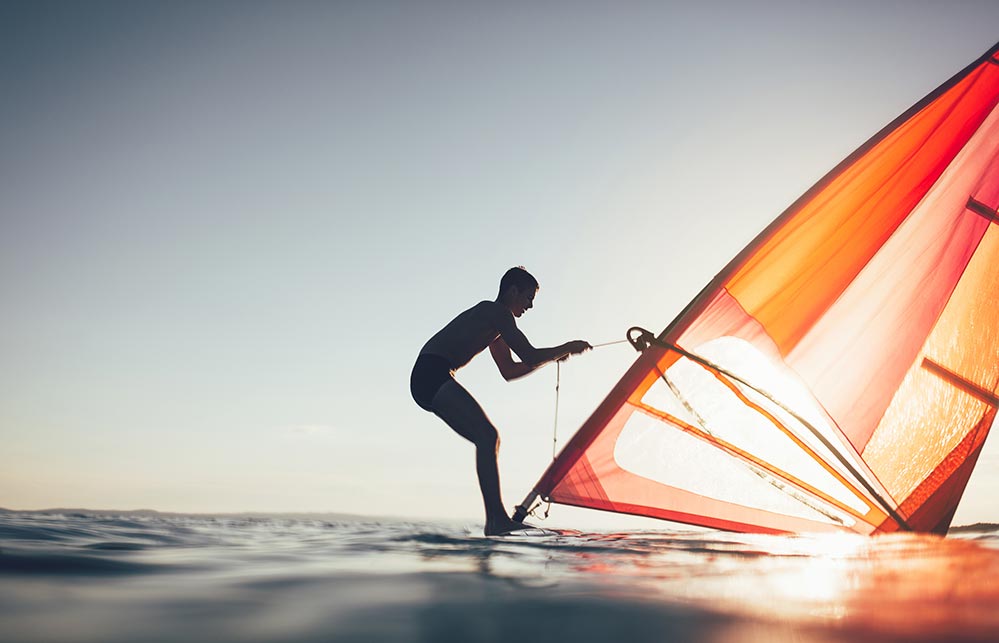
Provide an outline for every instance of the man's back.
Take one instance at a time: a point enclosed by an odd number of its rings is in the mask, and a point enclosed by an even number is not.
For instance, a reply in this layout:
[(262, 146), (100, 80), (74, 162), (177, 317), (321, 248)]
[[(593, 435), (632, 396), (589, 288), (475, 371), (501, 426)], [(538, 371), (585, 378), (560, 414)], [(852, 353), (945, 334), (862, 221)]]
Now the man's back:
[(506, 325), (514, 326), (513, 317), (507, 308), (496, 302), (482, 301), (461, 313), (431, 338), (421, 349), (420, 354), (438, 355), (448, 360), (453, 369), (461, 368), (499, 336)]

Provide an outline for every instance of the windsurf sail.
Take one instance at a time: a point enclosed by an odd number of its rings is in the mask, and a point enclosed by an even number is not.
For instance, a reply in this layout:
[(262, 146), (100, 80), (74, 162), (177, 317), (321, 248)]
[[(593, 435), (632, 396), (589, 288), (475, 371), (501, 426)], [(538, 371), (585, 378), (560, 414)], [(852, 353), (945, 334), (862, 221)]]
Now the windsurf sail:
[(876, 134), (804, 194), (729, 263), (661, 334), (632, 337), (644, 351), (546, 470), (519, 510), (539, 500), (742, 532), (852, 531), (867, 534), (900, 530), (946, 533), (999, 407), (999, 43)]

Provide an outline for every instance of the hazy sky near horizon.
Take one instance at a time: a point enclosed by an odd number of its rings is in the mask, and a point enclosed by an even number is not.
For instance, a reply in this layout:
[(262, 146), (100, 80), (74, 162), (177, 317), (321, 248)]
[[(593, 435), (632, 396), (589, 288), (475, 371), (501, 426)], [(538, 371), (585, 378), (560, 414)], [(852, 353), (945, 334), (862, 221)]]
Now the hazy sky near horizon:
[[(238, 2), (4, 3), (0, 8), (0, 297), (0, 507), (21, 509), (61, 506), (176, 511), (338, 511), (479, 520), (482, 514), (470, 446), (413, 403), (407, 390), (410, 366), (423, 342), (463, 307), (494, 296), (498, 278), (509, 265), (525, 264), (542, 282), (535, 308), (519, 324), (537, 346), (581, 337), (595, 343), (619, 340), (632, 324), (660, 331), (733, 256), (807, 188), (884, 125), (992, 46), (999, 36), (997, 2), (562, 2), (540, 3), (376, 2)], [(551, 366), (520, 382), (504, 383), (486, 355), (460, 374), (502, 434), (501, 477), (507, 506), (518, 503), (551, 459), (555, 372)], [(561, 369), (560, 444), (577, 428), (636, 356), (619, 344), (571, 360)], [(991, 437), (955, 522), (999, 521), (999, 438)], [(570, 525), (578, 514), (556, 508)]]

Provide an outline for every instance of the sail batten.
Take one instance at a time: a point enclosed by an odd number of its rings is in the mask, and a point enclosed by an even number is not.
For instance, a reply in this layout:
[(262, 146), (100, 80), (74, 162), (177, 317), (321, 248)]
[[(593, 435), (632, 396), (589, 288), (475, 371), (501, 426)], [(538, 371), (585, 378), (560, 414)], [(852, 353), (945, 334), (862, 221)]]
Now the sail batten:
[(547, 469), (526, 500), (539, 496), (555, 502), (731, 530), (769, 532), (845, 529), (865, 534), (906, 529), (945, 533), (996, 415), (999, 395), (999, 225), (999, 71), (999, 43), (866, 141), (782, 213), (721, 271), (639, 357)]
[(994, 223), (999, 223), (999, 212), (996, 208), (991, 208), (987, 205), (977, 200), (973, 196), (968, 198), (967, 208), (972, 211), (984, 217)]
[(992, 406), (999, 406), (999, 396), (977, 385), (958, 374), (935, 362), (929, 358), (923, 358), (922, 367), (936, 374), (950, 383), (966, 392), (981, 401)]

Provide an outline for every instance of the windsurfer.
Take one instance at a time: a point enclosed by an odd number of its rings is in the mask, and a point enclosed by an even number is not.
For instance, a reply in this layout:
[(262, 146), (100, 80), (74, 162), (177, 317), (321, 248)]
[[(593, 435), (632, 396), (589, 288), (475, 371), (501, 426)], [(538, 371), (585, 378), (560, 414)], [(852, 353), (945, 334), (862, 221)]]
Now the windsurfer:
[[(497, 457), (500, 440), (497, 431), (478, 403), (452, 376), (487, 346), (502, 376), (508, 381), (525, 376), (544, 364), (589, 350), (590, 344), (581, 340), (574, 340), (552, 348), (534, 348), (514, 321), (531, 308), (539, 287), (536, 279), (521, 266), (507, 271), (502, 277), (497, 298), (493, 301), (482, 301), (458, 315), (424, 345), (418, 357), (411, 376), (411, 393), (420, 407), (436, 414), (457, 433), (474, 444), (476, 449), (476, 470), (486, 512), (485, 535), (496, 535), (523, 528), (523, 524), (512, 520), (504, 510), (500, 492)], [(515, 362), (512, 352), (521, 360)]]

